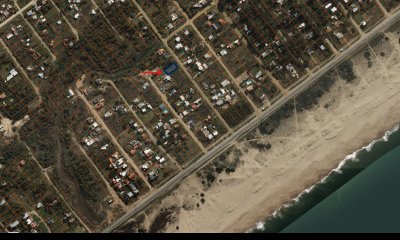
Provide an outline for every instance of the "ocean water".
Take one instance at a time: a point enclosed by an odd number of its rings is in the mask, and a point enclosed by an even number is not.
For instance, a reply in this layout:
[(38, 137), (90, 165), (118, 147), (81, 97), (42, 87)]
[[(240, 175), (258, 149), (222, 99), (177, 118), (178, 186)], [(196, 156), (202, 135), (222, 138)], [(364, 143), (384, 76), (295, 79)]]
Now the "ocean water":
[(384, 137), (373, 142), (345, 158), (336, 169), (332, 170), (329, 175), (316, 184), (303, 192), (295, 199), (274, 212), (273, 216), (262, 222), (258, 222), (255, 227), (247, 232), (400, 232), (400, 135), (399, 124), (390, 131), (386, 132)]

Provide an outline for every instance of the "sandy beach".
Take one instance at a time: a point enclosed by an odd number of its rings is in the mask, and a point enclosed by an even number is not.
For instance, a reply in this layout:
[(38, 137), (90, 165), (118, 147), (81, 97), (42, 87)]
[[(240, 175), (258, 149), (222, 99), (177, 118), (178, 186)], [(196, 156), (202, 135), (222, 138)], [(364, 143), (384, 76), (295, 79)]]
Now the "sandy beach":
[[(222, 173), (218, 175), (213, 185), (205, 190), (196, 174), (187, 179), (165, 199), (146, 213), (143, 226), (147, 229), (159, 214), (160, 209), (174, 207), (174, 211), (168, 219), (168, 224), (161, 230), (167, 232), (243, 232), (254, 226), (257, 221), (264, 219), (290, 200), (325, 176), (333, 169), (348, 155), (384, 135), (385, 131), (392, 129), (400, 120), (400, 49), (398, 33), (388, 33), (389, 40), (374, 47), (370, 57), (373, 64), (370, 69), (363, 50), (352, 58), (356, 79), (349, 83), (339, 78), (328, 93), (324, 95), (312, 109), (299, 112), (295, 110), (291, 117), (282, 121), (278, 129), (271, 135), (257, 134), (256, 138), (271, 143), (272, 148), (261, 152), (249, 145), (246, 141), (237, 143), (237, 148), (242, 149), (241, 163), (233, 174)], [(201, 196), (206, 202), (201, 203)]]

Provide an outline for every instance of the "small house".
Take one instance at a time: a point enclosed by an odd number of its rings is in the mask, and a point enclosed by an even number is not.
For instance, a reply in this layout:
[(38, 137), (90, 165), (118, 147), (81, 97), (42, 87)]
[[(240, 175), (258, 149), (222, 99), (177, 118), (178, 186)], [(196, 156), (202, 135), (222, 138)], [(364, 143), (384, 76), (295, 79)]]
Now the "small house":
[(13, 229), (17, 228), (20, 224), (18, 220), (15, 221), (9, 225), (11, 229)]
[(19, 164), (21, 167), (25, 165), (26, 161), (25, 163), (25, 160), (21, 160), (19, 163)]
[(221, 86), (224, 88), (228, 86), (229, 84), (230, 86), (230, 81), (226, 79), (225, 80), (221, 82)]
[(74, 95), (75, 97), (75, 94), (72, 89), (69, 89), (68, 92), (67, 97), (68, 99), (73, 97)]

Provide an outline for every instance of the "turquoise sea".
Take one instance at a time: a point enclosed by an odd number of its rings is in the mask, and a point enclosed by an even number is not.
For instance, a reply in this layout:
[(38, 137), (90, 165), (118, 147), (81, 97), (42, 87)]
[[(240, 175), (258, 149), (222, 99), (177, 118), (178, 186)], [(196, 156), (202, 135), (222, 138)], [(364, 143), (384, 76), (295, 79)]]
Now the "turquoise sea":
[(282, 232), (286, 233), (295, 232), (400, 232), (400, 131), (398, 125), (392, 130), (387, 132), (382, 139), (376, 140), (367, 146), (348, 156), (340, 165), (321, 181), (311, 188), (306, 190), (290, 203), (284, 206), (263, 222), (259, 222), (253, 232)]

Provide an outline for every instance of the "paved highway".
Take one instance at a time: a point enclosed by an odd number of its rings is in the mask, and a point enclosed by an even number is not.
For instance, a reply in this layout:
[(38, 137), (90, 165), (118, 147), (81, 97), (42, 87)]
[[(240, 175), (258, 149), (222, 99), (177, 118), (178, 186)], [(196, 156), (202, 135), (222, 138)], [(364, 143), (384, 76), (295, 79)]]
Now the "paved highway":
[(249, 132), (259, 126), (260, 123), (264, 121), (284, 105), (306, 90), (320, 78), (324, 74), (337, 65), (351, 56), (367, 44), (369, 40), (371, 40), (392, 25), (396, 21), (400, 20), (400, 10), (384, 20), (368, 33), (361, 36), (359, 40), (352, 45), (331, 61), (314, 73), (293, 89), (287, 95), (283, 97), (270, 107), (252, 120), (233, 133), (222, 142), (204, 155), (177, 175), (151, 194), (119, 219), (104, 229), (103, 232), (111, 232), (133, 216), (146, 208), (146, 207), (157, 199), (168, 193), (172, 190), (185, 178), (200, 168), (234, 144), (236, 140), (242, 137)]

